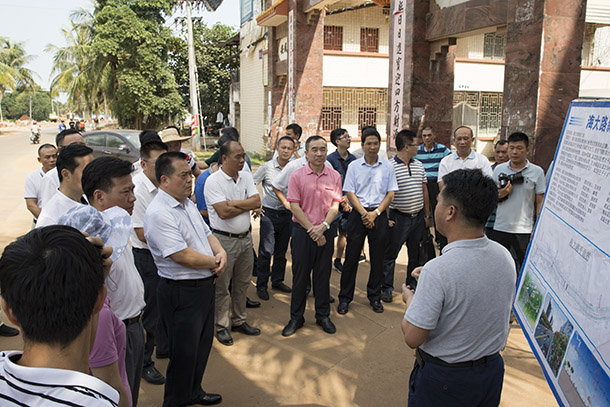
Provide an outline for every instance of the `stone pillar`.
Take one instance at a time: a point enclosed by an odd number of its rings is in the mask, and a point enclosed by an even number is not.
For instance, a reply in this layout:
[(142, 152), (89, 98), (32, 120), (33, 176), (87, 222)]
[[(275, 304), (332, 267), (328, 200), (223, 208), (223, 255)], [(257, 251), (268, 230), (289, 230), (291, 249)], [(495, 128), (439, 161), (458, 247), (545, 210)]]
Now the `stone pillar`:
[[(417, 131), (420, 125), (422, 117), (425, 113), (424, 125), (431, 125), (435, 128), (436, 138), (438, 142), (449, 145), (452, 126), (453, 93), (455, 49), (455, 40), (451, 38), (441, 39), (430, 43), (426, 38), (426, 27), (427, 15), (432, 7), (437, 7), (432, 0), (403, 0), (406, 22), (406, 31), (403, 38), (404, 44), (404, 79), (402, 127)], [(393, 23), (390, 28), (390, 53), (394, 52), (393, 35)], [(392, 78), (390, 73), (390, 79), (389, 90), (392, 86)], [(388, 133), (391, 127), (388, 122)]]
[[(323, 23), (325, 11), (305, 13), (303, 9), (304, 0), (289, 0), (289, 10), (294, 10), (295, 16), (294, 82), (295, 94), (295, 120), (303, 129), (302, 141), (306, 140), (310, 136), (317, 134), (321, 126), (321, 115), (323, 99), (323, 88), (322, 84), (323, 70)], [(277, 63), (277, 42), (273, 32), (269, 37), (269, 67), (272, 96), (272, 129), (273, 139), (284, 135), (285, 126), (290, 125), (287, 99), (288, 85), (288, 62)], [(282, 127), (281, 134), (277, 131), (278, 127)], [(272, 58), (271, 47), (275, 50)], [(275, 28), (269, 31), (275, 32)]]
[(578, 97), (580, 78), (581, 60), (585, 21), (586, 0), (509, 0), (508, 5), (505, 53), (505, 71), (501, 137), (505, 138), (514, 131), (521, 131), (529, 135), (532, 147), (531, 160), (546, 169), (553, 157), (561, 132), (570, 101)]

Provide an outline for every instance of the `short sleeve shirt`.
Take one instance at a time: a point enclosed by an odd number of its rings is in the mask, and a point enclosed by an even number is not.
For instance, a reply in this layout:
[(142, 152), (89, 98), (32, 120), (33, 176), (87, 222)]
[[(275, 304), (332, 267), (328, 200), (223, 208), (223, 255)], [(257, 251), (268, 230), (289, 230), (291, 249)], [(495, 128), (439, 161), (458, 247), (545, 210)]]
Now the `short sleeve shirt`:
[(42, 168), (39, 169), (29, 174), (26, 178), (24, 190), (24, 198), (32, 198), (39, 199), (40, 187), (44, 174)]
[(39, 205), (42, 208), (54, 196), (57, 191), (59, 187), (60, 183), (57, 170), (57, 166), (47, 172), (44, 176), (40, 186)]
[(207, 180), (212, 173), (209, 168), (202, 172), (197, 179), (195, 185), (195, 195), (197, 203), (197, 208), (200, 210), (208, 210), (204, 195), (204, 188)]
[(71, 199), (61, 192), (58, 189), (55, 194), (45, 205), (42, 209), (36, 224), (36, 228), (56, 224), (60, 217), (64, 215), (69, 209), (82, 204)]
[(208, 210), (211, 228), (214, 229), (232, 233), (242, 233), (247, 232), (250, 228), (250, 213), (246, 212), (229, 219), (221, 219), (212, 205), (222, 202), (233, 200), (244, 200), (259, 193), (254, 183), (251, 173), (243, 170), (238, 172), (238, 178), (235, 180), (224, 172), (222, 168), (210, 176), (207, 181), (204, 190), (204, 194)]
[[(495, 222), (493, 228), (498, 231), (519, 234), (527, 234), (532, 232), (534, 224), (536, 195), (544, 194), (546, 187), (546, 179), (542, 168), (528, 161), (526, 165), (520, 172), (524, 179), (523, 183), (519, 184), (514, 184), (511, 192), (508, 196), (506, 200), (498, 203)], [(499, 174), (504, 173), (508, 175), (512, 175), (517, 173), (510, 167), (510, 161), (496, 166), (493, 173), (494, 180), (498, 183)]]
[(394, 165), (388, 161), (378, 156), (378, 160), (374, 165), (370, 165), (366, 162), (364, 157), (355, 160), (348, 168), (343, 188), (344, 193), (351, 192), (355, 194), (364, 208), (369, 208), (378, 207), (389, 191), (398, 191), (398, 186), (395, 174)]
[(262, 183), (262, 189), (263, 193), (262, 206), (276, 210), (281, 210), (285, 209), (283, 205), (273, 190), (272, 185), (273, 180), (282, 172), (282, 168), (276, 158), (273, 159), (268, 161), (261, 165), (254, 175), (253, 178), (255, 184)]
[[(323, 222), (333, 202), (342, 202), (341, 178), (338, 172), (325, 166), (320, 174), (315, 173), (308, 164), (297, 170), (291, 175), (289, 183), (287, 199), (290, 202), (297, 202), (309, 220), (313, 225), (317, 225)], [(297, 222), (297, 220), (293, 215), (293, 221)]]
[(211, 231), (202, 218), (194, 203), (188, 197), (181, 203), (160, 188), (157, 195), (148, 207), (145, 215), (144, 232), (150, 250), (158, 270), (158, 274), (162, 277), (174, 280), (210, 278), (213, 274), (209, 269), (193, 269), (182, 266), (172, 260), (169, 256), (186, 248), (190, 248), (202, 254), (209, 256), (215, 256), (208, 240)]
[(424, 206), (423, 184), (427, 182), (426, 172), (421, 162), (413, 158), (407, 165), (396, 155), (392, 160), (395, 170), (399, 190), (395, 193), (393, 202), (390, 204), (390, 208), (395, 209), (401, 212), (411, 214), (416, 213), (422, 210)]
[(156, 195), (157, 193), (157, 188), (143, 172), (139, 172), (137, 175), (133, 176), (133, 181), (135, 186), (134, 191), (136, 198), (132, 218), (133, 228), (131, 234), (131, 242), (133, 247), (140, 249), (147, 249), (148, 247), (146, 243), (139, 240), (134, 229), (144, 227), (144, 219), (146, 210)]
[(110, 272), (105, 282), (110, 299), (110, 303), (114, 313), (122, 320), (135, 317), (141, 313), (145, 306), (144, 295), (144, 287), (142, 279), (135, 265), (132, 249), (128, 248), (120, 256), (111, 266)]
[(438, 177), (438, 181), (442, 181), (442, 179), (446, 174), (459, 169), (480, 169), (483, 173), (485, 175), (491, 178), (493, 174), (489, 160), (484, 156), (474, 151), (472, 151), (466, 159), (461, 159), (456, 151), (442, 159), (439, 166)]
[(443, 158), (452, 153), (445, 145), (441, 144), (435, 142), (431, 150), (427, 150), (424, 144), (421, 144), (418, 148), (417, 154), (414, 158), (420, 161), (423, 165), (426, 172), (427, 178), (435, 179), (438, 178), (438, 174), (439, 168), (440, 163)]

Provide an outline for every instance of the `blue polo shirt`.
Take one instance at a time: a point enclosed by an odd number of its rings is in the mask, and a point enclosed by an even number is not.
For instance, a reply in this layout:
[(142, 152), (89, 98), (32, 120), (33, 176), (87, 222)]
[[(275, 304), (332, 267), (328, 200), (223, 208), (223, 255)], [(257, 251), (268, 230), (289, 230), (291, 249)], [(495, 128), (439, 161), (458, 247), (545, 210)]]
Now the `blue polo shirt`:
[(418, 153), (414, 158), (420, 161), (424, 166), (426, 173), (427, 178), (438, 178), (438, 171), (440, 162), (443, 158), (451, 153), (449, 149), (445, 146), (441, 144), (435, 142), (433, 146), (432, 150), (428, 151), (422, 143), (418, 148)]

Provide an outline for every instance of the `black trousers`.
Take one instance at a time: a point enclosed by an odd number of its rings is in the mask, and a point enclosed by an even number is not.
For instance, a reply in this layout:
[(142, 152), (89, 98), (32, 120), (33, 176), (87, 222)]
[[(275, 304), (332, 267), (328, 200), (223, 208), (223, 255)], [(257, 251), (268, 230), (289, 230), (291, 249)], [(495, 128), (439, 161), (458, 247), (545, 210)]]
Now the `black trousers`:
[(185, 287), (172, 284), (167, 279), (161, 279), (158, 286), (158, 301), (162, 323), (167, 328), (169, 343), (169, 363), (167, 367), (163, 406), (168, 407), (184, 406), (201, 397), (205, 394), (201, 386), (202, 380), (212, 345), (214, 332), (215, 284), (199, 287)]
[(134, 262), (137, 269), (143, 281), (144, 287), (144, 297), (146, 304), (143, 312), (142, 321), (146, 334), (144, 349), (144, 369), (153, 364), (152, 355), (155, 346), (157, 346), (158, 353), (168, 353), (168, 344), (167, 333), (164, 329), (160, 321), (159, 310), (157, 302), (157, 288), (159, 280), (157, 269), (150, 251), (146, 249), (133, 248)]
[[(284, 281), (285, 270), (286, 266), (286, 253), (290, 239), (293, 221), (291, 212), (287, 210), (278, 211), (264, 206), (265, 215), (261, 217), (260, 224), (260, 235), (257, 268), (257, 287), (267, 287), (270, 273), (272, 285), (280, 283)], [(271, 259), (273, 255), (273, 264), (271, 267)]]
[(394, 277), (396, 260), (403, 244), (406, 244), (408, 253), (408, 260), (406, 280), (406, 284), (415, 287), (417, 282), (411, 275), (412, 271), (419, 265), (419, 245), (425, 230), (425, 222), (423, 210), (418, 213), (416, 217), (411, 217), (396, 210), (390, 209), (390, 218), (395, 220), (395, 226), (389, 229), (389, 240), (385, 250), (384, 261), (384, 279), (382, 289), (393, 291), (394, 287)]
[(388, 240), (388, 223), (385, 211), (378, 216), (372, 229), (367, 229), (362, 222), (361, 216), (357, 211), (353, 210), (348, 217), (347, 234), (347, 242), (344, 266), (341, 276), (341, 280), (339, 298), (339, 303), (350, 303), (353, 299), (360, 254), (364, 244), (365, 238), (368, 238), (369, 248), (370, 273), (367, 285), (367, 296), (370, 302), (379, 301), (381, 296), (381, 287), (384, 274), (383, 269), (383, 259)]
[(518, 277), (522, 266), (527, 250), (531, 236), (529, 233), (523, 234), (511, 233), (503, 232), (495, 230), (491, 230), (488, 236), (491, 239), (499, 243), (512, 253), (516, 254), (516, 271)]
[[(438, 183), (436, 178), (428, 178), (427, 183), (427, 187), (429, 199), (430, 208), (432, 216), (434, 217), (435, 209), (437, 205), (438, 200), (439, 188)], [(439, 233), (435, 225), (435, 239), (436, 243), (440, 246), (441, 250), (448, 244), (447, 239), (443, 234)]]
[(310, 237), (305, 229), (295, 222), (292, 228), (291, 250), (293, 259), (292, 263), (293, 281), (290, 311), (291, 319), (304, 323), (303, 315), (305, 310), (307, 297), (307, 286), (310, 280), (310, 272), (312, 276), (312, 282), (315, 300), (315, 316), (317, 320), (330, 315), (330, 301), (329, 285), (331, 270), (332, 255), (334, 248), (334, 235), (332, 230), (327, 230), (324, 234), (326, 241), (325, 246), (318, 246)]

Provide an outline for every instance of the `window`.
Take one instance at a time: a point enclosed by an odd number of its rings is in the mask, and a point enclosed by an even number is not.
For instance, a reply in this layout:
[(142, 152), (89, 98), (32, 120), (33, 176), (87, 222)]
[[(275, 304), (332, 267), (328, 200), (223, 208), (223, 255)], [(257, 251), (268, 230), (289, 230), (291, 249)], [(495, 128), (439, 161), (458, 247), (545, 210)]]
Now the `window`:
[(104, 147), (105, 145), (105, 138), (106, 138), (105, 134), (95, 134), (87, 136), (86, 135), (85, 141), (86, 145), (92, 147)]
[(343, 26), (324, 26), (324, 50), (335, 50), (342, 51), (343, 45)]
[(379, 28), (361, 28), (360, 43), (360, 52), (378, 52), (379, 46)]
[(494, 32), (490, 33), (485, 33), (484, 38), (483, 55), (484, 59), (500, 60), (504, 60), (504, 49), (505, 35), (498, 35)]
[(331, 131), (341, 127), (341, 107), (322, 107), (322, 131)]
[(107, 147), (112, 148), (119, 148), (121, 145), (125, 146), (126, 142), (119, 137), (114, 135), (108, 135), (107, 142)]
[(358, 125), (360, 130), (366, 126), (376, 126), (376, 107), (360, 107), (358, 110)]

